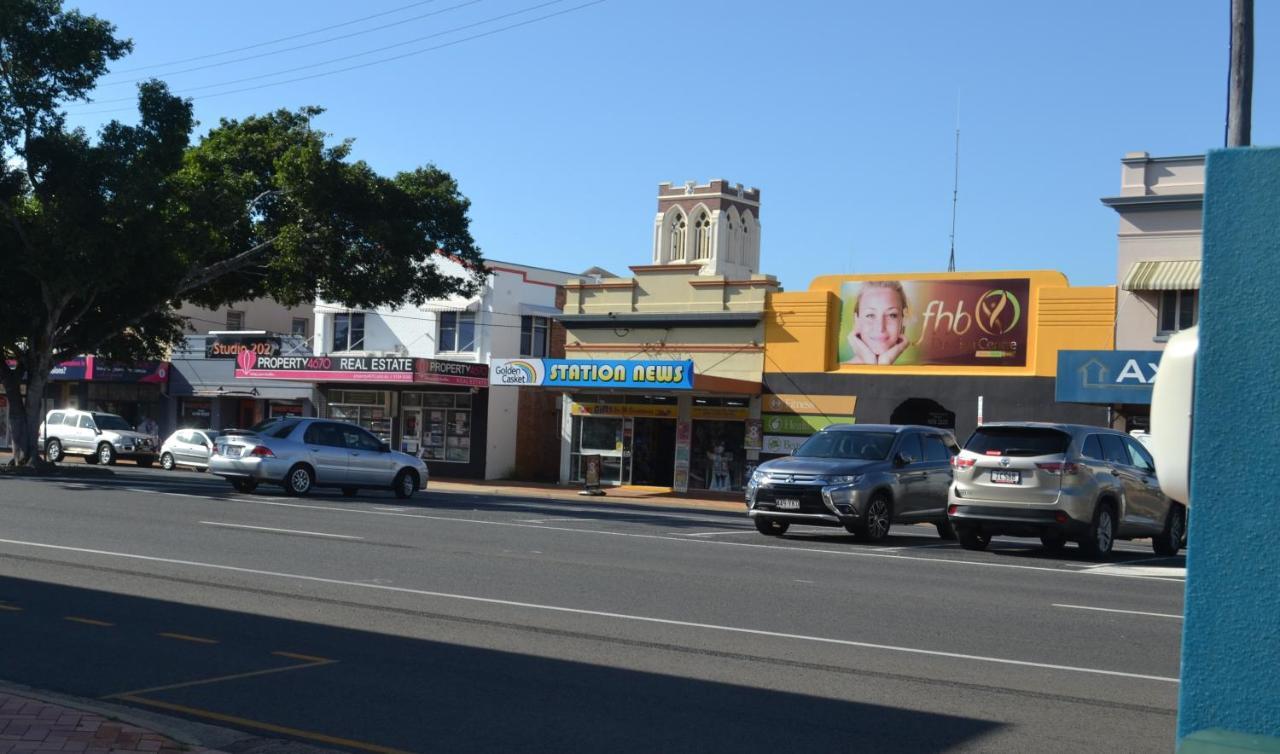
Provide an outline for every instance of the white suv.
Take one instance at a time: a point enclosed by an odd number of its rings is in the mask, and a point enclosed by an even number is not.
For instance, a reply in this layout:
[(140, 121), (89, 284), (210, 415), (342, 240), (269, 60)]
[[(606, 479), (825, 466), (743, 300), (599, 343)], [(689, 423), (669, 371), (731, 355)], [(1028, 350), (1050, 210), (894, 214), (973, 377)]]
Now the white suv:
[(113, 414), (66, 409), (50, 411), (39, 430), (39, 441), (48, 461), (56, 463), (68, 455), (81, 455), (90, 463), (114, 464), (118, 459), (129, 459), (144, 467), (151, 466), (158, 456), (153, 438), (135, 430), (124, 418)]

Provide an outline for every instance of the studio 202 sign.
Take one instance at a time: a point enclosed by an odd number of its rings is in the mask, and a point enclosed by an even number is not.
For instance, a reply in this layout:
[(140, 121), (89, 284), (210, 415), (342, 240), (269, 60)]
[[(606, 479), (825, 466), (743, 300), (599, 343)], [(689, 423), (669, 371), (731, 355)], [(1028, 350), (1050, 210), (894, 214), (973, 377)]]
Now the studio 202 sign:
[(839, 363), (853, 365), (1026, 366), (1029, 328), (1030, 281), (1024, 277), (1007, 279), (945, 280), (876, 280), (844, 282), (840, 290), (842, 310), (836, 341)]
[(493, 359), (490, 371), (490, 386), (503, 386), (636, 388), (677, 390), (692, 390), (694, 369), (692, 361), (534, 359)]
[(205, 359), (234, 359), (242, 352), (248, 350), (259, 356), (278, 356), (281, 352), (281, 338), (269, 336), (222, 335), (207, 337), (205, 343)]

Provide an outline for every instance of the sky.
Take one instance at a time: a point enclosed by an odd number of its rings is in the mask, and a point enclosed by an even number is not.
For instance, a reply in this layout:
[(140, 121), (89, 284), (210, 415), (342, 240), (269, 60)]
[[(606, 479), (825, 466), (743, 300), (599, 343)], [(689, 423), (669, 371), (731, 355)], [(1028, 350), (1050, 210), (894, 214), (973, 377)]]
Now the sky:
[[(110, 119), (133, 121), (137, 79), (157, 77), (193, 100), (201, 134), (224, 119), (313, 104), (327, 108), (313, 126), (355, 142), (354, 155), (387, 175), (431, 162), (454, 175), (471, 204), (472, 232), (486, 258), (578, 272), (597, 265), (626, 276), (628, 266), (650, 263), (658, 183), (721, 178), (761, 189), (761, 272), (777, 276), (786, 290), (803, 290), (820, 274), (944, 271), (950, 243), (956, 128), (960, 129), (959, 196), (955, 243), (958, 270), (1059, 269), (1076, 285), (1115, 283), (1117, 215), (1098, 200), (1119, 193), (1120, 159), (1133, 150), (1159, 156), (1203, 153), (1224, 143), (1230, 0), (1075, 0), (1071, 2), (850, 2), (743, 0), (366, 0), (224, 0), (208, 2), (72, 0), (65, 5), (111, 20), (136, 48), (102, 79), (91, 103), (69, 106), (70, 122), (94, 132)], [(1253, 144), (1280, 143), (1280, 2), (1256, 4)]]

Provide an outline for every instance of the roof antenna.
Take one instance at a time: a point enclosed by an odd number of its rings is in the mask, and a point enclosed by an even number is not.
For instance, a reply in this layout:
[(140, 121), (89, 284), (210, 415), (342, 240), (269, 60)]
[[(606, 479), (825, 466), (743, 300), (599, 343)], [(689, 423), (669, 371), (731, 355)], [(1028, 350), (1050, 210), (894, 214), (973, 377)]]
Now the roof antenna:
[(950, 252), (947, 272), (956, 272), (955, 241), (955, 233), (958, 197), (959, 154), (960, 138), (959, 92), (957, 91), (955, 145), (953, 195), (950, 242)]

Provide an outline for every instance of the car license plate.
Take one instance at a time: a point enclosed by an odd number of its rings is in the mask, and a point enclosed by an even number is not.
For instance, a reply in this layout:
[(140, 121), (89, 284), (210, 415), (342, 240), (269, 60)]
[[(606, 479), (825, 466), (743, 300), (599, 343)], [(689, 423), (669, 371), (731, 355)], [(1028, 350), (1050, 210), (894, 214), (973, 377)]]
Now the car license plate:
[(240, 457), (242, 450), (239, 446), (227, 446), (224, 455), (231, 458), (236, 458)]
[(798, 510), (800, 506), (800, 500), (797, 498), (779, 498), (775, 500), (775, 507), (780, 510)]
[(1002, 484), (1016, 485), (1020, 484), (1021, 477), (1020, 471), (1012, 470), (991, 470), (990, 475), (991, 483)]

